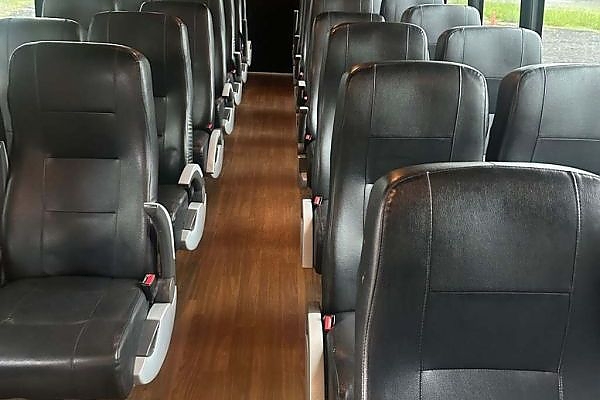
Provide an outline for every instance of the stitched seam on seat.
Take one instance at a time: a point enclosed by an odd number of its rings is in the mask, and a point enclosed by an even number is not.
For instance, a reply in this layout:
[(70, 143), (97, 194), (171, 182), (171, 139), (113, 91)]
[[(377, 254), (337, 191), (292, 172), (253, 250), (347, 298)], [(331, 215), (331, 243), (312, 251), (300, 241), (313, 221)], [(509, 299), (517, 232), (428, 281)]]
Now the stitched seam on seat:
[(421, 319), (419, 331), (419, 341), (418, 345), (419, 361), (419, 399), (422, 399), (422, 383), (423, 361), (423, 337), (427, 310), (427, 306), (430, 288), (431, 262), (432, 234), (433, 235), (433, 204), (430, 176), (429, 172), (425, 173), (429, 195), (429, 217), (430, 217), (427, 253), (426, 273), (425, 288), (423, 298), (423, 302)]
[(100, 296), (93, 309), (88, 316), (86, 321), (80, 329), (77, 337), (72, 351), (70, 363), (70, 368), (72, 372), (74, 369), (74, 361), (76, 352), (81, 338), (88, 325), (96, 311), (97, 311), (98, 307), (105, 298), (107, 291), (105, 287), (101, 296)]
[(541, 101), (542, 101), (541, 107), (538, 124), (538, 128), (533, 150), (531, 156), (530, 161), (531, 163), (535, 159), (535, 155), (540, 136), (541, 130), (541, 125), (543, 117), (543, 114), (546, 96), (546, 92), (547, 76), (545, 67), (542, 67), (543, 80), (542, 91), (542, 97)]
[[(363, 178), (364, 188), (363, 186), (362, 223), (363, 229), (364, 229), (366, 217), (366, 207), (368, 203), (366, 197), (366, 193), (368, 161), (368, 155), (370, 152), (370, 145), (371, 141), (368, 137), (367, 142), (366, 157), (363, 174)], [(377, 67), (377, 64), (373, 64), (373, 80), (371, 98), (370, 112), (369, 121), (369, 136), (371, 135), (373, 128), (373, 118), (375, 102), (376, 94)]]
[(463, 70), (462, 67), (458, 67), (459, 73), (459, 91), (456, 111), (455, 116), (455, 121), (452, 135), (452, 139), (450, 155), (449, 160), (453, 161), (455, 140), (457, 132), (457, 128), (459, 119), (461, 105), (462, 99), (463, 73), (462, 75)]
[(368, 341), (373, 315), (373, 309), (375, 309), (377, 285), (380, 273), (382, 252), (381, 251), (381, 245), (384, 240), (384, 236), (386, 220), (393, 199), (397, 193), (397, 189), (394, 185), (387, 196), (387, 200), (384, 206), (383, 212), (380, 218), (381, 223), (378, 235), (378, 241), (375, 245), (379, 244), (379, 248), (374, 276), (370, 296), (371, 302), (367, 304), (366, 321), (365, 333), (363, 337), (362, 350), (361, 380), (362, 382), (361, 395), (362, 399), (367, 399), (367, 392), (368, 378), (366, 374), (368, 366), (368, 353), (367, 349), (368, 345)]
[[(43, 273), (45, 270), (45, 261), (43, 244), (44, 242), (44, 232), (45, 226), (44, 222), (45, 202), (45, 198), (44, 194), (46, 191), (46, 164), (44, 159), (42, 167), (42, 180), (41, 184), (42, 188), (40, 195), (42, 205), (39, 217), (40, 224), (39, 250), (39, 254), (41, 270)], [(33, 49), (34, 66), (33, 64), (34, 71), (33, 71), (35, 83), (35, 92), (37, 111), (41, 112), (41, 105), (40, 90), (38, 68), (38, 46), (34, 46)], [(39, 124), (36, 128), (40, 129)]]
[(569, 332), (571, 316), (573, 311), (573, 303), (572, 299), (574, 290), (574, 286), (576, 271), (577, 261), (579, 254), (579, 249), (582, 227), (581, 208), (580, 191), (577, 182), (577, 178), (573, 172), (568, 173), (571, 178), (576, 201), (577, 211), (577, 225), (575, 237), (575, 248), (572, 269), (572, 273), (570, 286), (569, 305), (569, 309), (563, 337), (557, 371), (558, 375), (558, 383), (559, 399), (563, 400), (564, 396), (564, 388), (562, 372), (562, 366), (564, 357), (564, 353), (567, 341), (568, 332)]

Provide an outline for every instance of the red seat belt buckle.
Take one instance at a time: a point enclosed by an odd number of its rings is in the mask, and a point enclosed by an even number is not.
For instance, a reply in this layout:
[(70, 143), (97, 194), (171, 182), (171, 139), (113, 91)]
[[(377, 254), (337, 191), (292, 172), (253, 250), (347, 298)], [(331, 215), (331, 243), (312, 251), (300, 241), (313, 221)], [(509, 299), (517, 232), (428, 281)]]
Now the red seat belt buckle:
[(305, 142), (311, 142), (313, 139), (312, 135), (309, 133), (308, 133), (304, 136)]
[(322, 204), (322, 196), (315, 196), (313, 199), (313, 206), (318, 207)]
[(140, 283), (140, 287), (146, 296), (147, 300), (151, 303), (153, 303), (155, 297), (158, 290), (157, 280), (155, 274), (150, 273), (145, 275), (143, 279)]
[(332, 330), (335, 324), (335, 316), (333, 315), (325, 315), (323, 318), (323, 329), (325, 333), (327, 333)]

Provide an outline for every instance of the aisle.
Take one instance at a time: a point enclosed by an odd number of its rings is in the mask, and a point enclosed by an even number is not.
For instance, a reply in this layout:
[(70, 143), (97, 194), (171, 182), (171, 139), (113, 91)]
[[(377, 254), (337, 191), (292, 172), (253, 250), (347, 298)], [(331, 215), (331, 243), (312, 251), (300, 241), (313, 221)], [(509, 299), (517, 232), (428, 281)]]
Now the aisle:
[(296, 182), (296, 171), (294, 130), (295, 122), (291, 78), (283, 75), (252, 74), (245, 89), (243, 104), (237, 111), (236, 130), (226, 141), (226, 161), (222, 178), (209, 183), (208, 218), (205, 234), (198, 250), (193, 253), (178, 252), (177, 257), (179, 298), (175, 330), (168, 357), (158, 378), (152, 384), (134, 390), (131, 399), (200, 399), (222, 400), (228, 399), (285, 400), (304, 399), (304, 318), (307, 296), (314, 298), (316, 285), (313, 272), (300, 269), (299, 240), (299, 194)]

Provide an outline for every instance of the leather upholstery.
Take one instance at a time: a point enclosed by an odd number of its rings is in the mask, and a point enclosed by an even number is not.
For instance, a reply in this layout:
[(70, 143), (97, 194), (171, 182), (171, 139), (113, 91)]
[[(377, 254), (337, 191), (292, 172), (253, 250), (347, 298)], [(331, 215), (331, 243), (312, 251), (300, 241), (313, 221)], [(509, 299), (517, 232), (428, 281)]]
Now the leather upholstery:
[(354, 367), (355, 356), (354, 352), (355, 346), (355, 312), (346, 312), (335, 314), (335, 324), (331, 330), (327, 333), (325, 338), (326, 342), (327, 372), (327, 390), (328, 394), (327, 399), (334, 400), (354, 400), (354, 377), (355, 365)]
[(600, 344), (598, 340), (600, 304), (598, 300), (600, 242), (600, 177), (582, 171), (538, 164), (477, 164), (471, 165), (426, 165), (395, 171), (378, 181), (371, 192), (359, 279), (359, 294), (356, 315), (355, 399), (531, 400), (562, 399), (592, 399), (600, 397)]
[(311, 43), (306, 64), (306, 81), (309, 100), (309, 112), (307, 120), (307, 131), (313, 135), (316, 135), (317, 125), (317, 113), (318, 103), (319, 81), (322, 65), (324, 64), (330, 32), (332, 28), (341, 23), (364, 22), (382, 22), (383, 18), (377, 14), (361, 13), (333, 12), (327, 12), (317, 16), (314, 23)]
[(523, 67), (507, 75), (501, 82), (496, 116), (491, 130), (487, 156), (491, 160), (540, 162), (573, 166), (600, 174), (599, 146), (600, 142), (600, 128), (598, 124), (598, 111), (600, 107), (600, 101), (597, 94), (600, 89), (600, 65), (582, 64), (564, 64)]
[(187, 28), (190, 41), (190, 54), (192, 66), (193, 88), (193, 124), (195, 129), (206, 129), (214, 122), (214, 104), (215, 100), (214, 83), (215, 76), (214, 61), (214, 36), (210, 11), (205, 4), (168, 0), (170, 1), (161, 1), (145, 2), (141, 11), (165, 13), (177, 17), (183, 21)]
[(148, 272), (156, 272), (156, 251), (148, 233), (150, 229), (143, 207), (144, 202), (156, 201), (158, 165), (157, 142), (149, 63), (141, 53), (123, 46), (85, 43), (40, 42), (24, 45), (15, 51), (10, 67), (9, 102), (14, 131), (10, 174), (2, 222), (2, 271), (6, 280), (0, 291), (0, 350), (0, 396), (55, 398), (121, 398), (129, 394), (133, 381), (133, 365), (140, 330), (148, 305), (136, 282)]
[(318, 105), (318, 120), (316, 141), (310, 146), (314, 146), (314, 155), (311, 182), (313, 193), (328, 199), (329, 195), (331, 140), (334, 127), (334, 119), (338, 97), (338, 91), (343, 74), (356, 64), (362, 63), (395, 60), (428, 60), (427, 41), (424, 31), (415, 25), (400, 23), (365, 23), (340, 24), (331, 31), (325, 60), (321, 72)]
[(481, 25), (481, 18), (478, 10), (474, 7), (463, 5), (433, 4), (426, 4), (410, 7), (402, 14), (401, 21), (418, 25), (424, 29), (428, 38), (430, 58), (435, 58), (438, 38), (445, 31), (454, 27), (461, 26), (477, 26)]
[(25, 43), (43, 40), (49, 40), (80, 41), (79, 31), (79, 27), (76, 22), (67, 20), (44, 18), (8, 18), (0, 19), (0, 36), (6, 40), (0, 41), (0, 110), (2, 113), (2, 118), (0, 121), (0, 140), (6, 140), (9, 146), (12, 142), (12, 138), (10, 116), (8, 112), (7, 95), (9, 66), (10, 57), (16, 48)]
[(222, 0), (224, 7), (225, 25), (226, 33), (225, 37), (226, 41), (226, 56), (228, 68), (228, 71), (232, 71), (236, 67), (233, 54), (235, 47), (235, 11), (234, 0)]
[(70, 19), (80, 23), (81, 38), (85, 39), (87, 37), (88, 29), (94, 15), (101, 12), (112, 11), (117, 10), (116, 0), (43, 0), (43, 5), (41, 15), (45, 17), (53, 17)]
[(133, 384), (133, 366), (142, 324), (148, 312), (148, 303), (136, 280), (130, 280), (89, 277), (53, 277), (21, 280), (10, 284), (0, 290), (0, 320), (6, 321), (0, 325), (0, 393), (1, 397), (54, 398), (126, 398)]
[(109, 12), (96, 15), (90, 27), (89, 40), (96, 42), (116, 43), (134, 48), (140, 51), (148, 58), (152, 69), (153, 90), (160, 155), (159, 184), (177, 184), (185, 165), (192, 162), (192, 127), (190, 123), (192, 119), (192, 77), (189, 44), (187, 30), (183, 22), (178, 18), (163, 14), (135, 12)]
[(227, 79), (227, 72), (228, 54), (226, 21), (224, 3), (220, 0), (204, 0), (200, 2), (208, 6), (211, 13), (213, 21), (213, 29), (215, 41), (215, 93), (218, 97), (222, 92)]
[[(405, 11), (411, 7), (420, 5), (425, 4), (445, 4), (444, 0), (382, 0), (380, 13), (384, 17), (386, 21), (391, 22), (401, 22), (402, 16)], [(431, 54), (432, 58), (435, 55)]]
[[(114, 0), (111, 10), (126, 11), (138, 11), (140, 7), (144, 0)], [(35, 0), (35, 10), (36, 16), (42, 16), (42, 12), (43, 6), (44, 1), (48, 1), (54, 3), (53, 6), (59, 5), (59, 0)], [(94, 7), (94, 6), (91, 0), (80, 0), (79, 2), (75, 2), (69, 3), (76, 7), (82, 6), (85, 7)], [(90, 19), (94, 15), (90, 14)], [(104, 11), (110, 11), (108, 10), (101, 10)]]
[(486, 78), (488, 86), (490, 105), (490, 113), (494, 114), (496, 110), (496, 102), (499, 84), (503, 77), (514, 69), (527, 65), (540, 63), (542, 51), (541, 40), (537, 33), (528, 29), (513, 27), (470, 26), (466, 27), (459, 27), (448, 30), (439, 37), (436, 58), (440, 60), (462, 63), (472, 66), (482, 72)]
[(308, 18), (305, 18), (303, 27), (304, 31), (302, 55), (304, 60), (306, 60), (308, 52), (310, 40), (312, 39), (312, 30), (314, 22), (317, 16), (325, 12), (331, 11), (365, 13), (378, 14), (381, 7), (381, 0), (310, 0), (308, 4), (309, 8), (307, 11)]
[(451, 63), (408, 61), (367, 64), (355, 67), (341, 83), (339, 99), (345, 99), (336, 112), (336, 127), (333, 134), (331, 180), (328, 229), (324, 245), (322, 265), (323, 301), (324, 312), (330, 314), (354, 310), (356, 297), (356, 277), (361, 254), (364, 214), (371, 185), (381, 176), (394, 168), (429, 162), (458, 161), (482, 161), (485, 135), (487, 131), (487, 94), (484, 76), (472, 67)]

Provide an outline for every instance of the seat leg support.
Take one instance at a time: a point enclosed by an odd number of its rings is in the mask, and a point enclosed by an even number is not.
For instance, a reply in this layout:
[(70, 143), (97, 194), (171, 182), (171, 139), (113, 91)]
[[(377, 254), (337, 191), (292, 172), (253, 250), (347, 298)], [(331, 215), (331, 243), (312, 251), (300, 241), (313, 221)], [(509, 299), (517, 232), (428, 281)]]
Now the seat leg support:
[(134, 365), (134, 381), (136, 385), (142, 385), (150, 383), (158, 375), (166, 357), (170, 343), (174, 324), (176, 310), (177, 296), (176, 290), (173, 300), (169, 303), (154, 303), (151, 308), (146, 319), (158, 322), (158, 332), (155, 336), (155, 340), (151, 354), (147, 356), (140, 356), (136, 357)]
[(302, 268), (313, 268), (313, 211), (311, 199), (302, 199), (301, 214), (301, 246)]
[(325, 379), (324, 356), (324, 340), (321, 313), (317, 304), (311, 304), (308, 308), (306, 323), (306, 386), (307, 400), (325, 400)]

